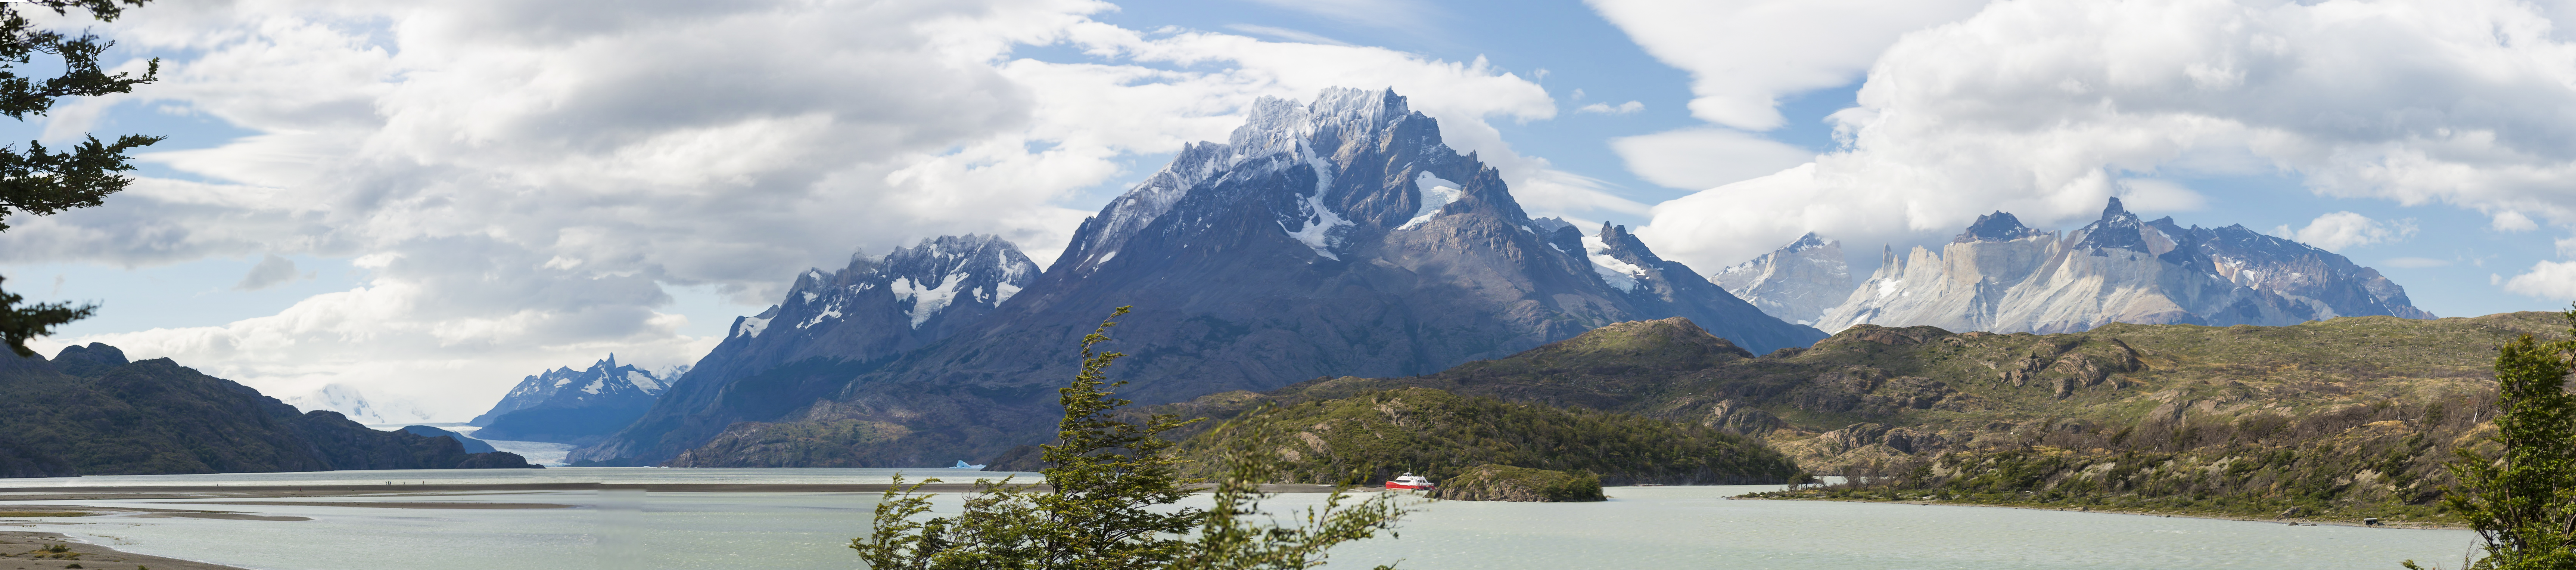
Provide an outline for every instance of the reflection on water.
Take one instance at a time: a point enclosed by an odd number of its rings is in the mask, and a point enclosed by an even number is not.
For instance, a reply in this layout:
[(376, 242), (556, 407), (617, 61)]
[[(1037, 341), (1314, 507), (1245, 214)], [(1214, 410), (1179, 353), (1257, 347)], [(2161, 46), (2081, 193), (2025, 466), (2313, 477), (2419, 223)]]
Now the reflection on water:
[[(1610, 502), (1577, 504), (1428, 502), (1400, 528), (1401, 536), (1344, 545), (1332, 567), (1360, 567), (1398, 560), (1407, 568), (2041, 569), (2391, 568), (2401, 559), (2454, 564), (2473, 538), (2465, 531), (2392, 530), (1992, 508), (1721, 499), (1770, 486), (1612, 488)], [(552, 491), (331, 498), (327, 501), (561, 503), (582, 508), (485, 510), (219, 505), (200, 508), (313, 518), (298, 522), (112, 517), (1, 522), (72, 534), (138, 552), (278, 570), (610, 568), (856, 568), (847, 540), (863, 534), (877, 495), (870, 493), (647, 493), (640, 491)], [(883, 483), (896, 469), (703, 469), (591, 468), (532, 471), (361, 472), (231, 475), (76, 478), (80, 485), (264, 484), (380, 481), (403, 478), (433, 482), (792, 483)], [(1277, 510), (1316, 505), (1321, 495), (1284, 495), (1267, 505)], [(936, 469), (909, 469), (910, 477), (945, 476), (953, 481), (989, 474)], [(166, 499), (72, 502), (176, 509)], [(950, 495), (940, 510), (958, 507)]]

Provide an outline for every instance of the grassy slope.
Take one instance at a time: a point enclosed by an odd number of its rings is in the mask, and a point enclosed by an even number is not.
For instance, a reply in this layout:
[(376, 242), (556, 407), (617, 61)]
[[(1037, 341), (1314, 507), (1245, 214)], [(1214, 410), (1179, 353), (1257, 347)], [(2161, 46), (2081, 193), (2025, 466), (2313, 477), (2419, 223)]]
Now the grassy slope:
[[(1303, 383), (1266, 397), (1293, 401), (1344, 398), (1375, 390), (1422, 387), (1514, 401), (1619, 412), (1733, 430), (1764, 438), (1817, 473), (1894, 476), (1901, 494), (1983, 502), (2193, 511), (2267, 516), (2295, 506), (2311, 516), (2439, 518), (2425, 505), (2448, 476), (2437, 466), (2453, 445), (2475, 444), (2493, 410), (2492, 347), (2519, 334), (2562, 336), (2565, 328), (2554, 313), (2515, 313), (2426, 321), (2364, 316), (2282, 327), (2115, 324), (2075, 335), (1952, 333), (1929, 327), (1855, 327), (1803, 351), (1784, 351), (1756, 358), (1679, 320), (1622, 323), (1505, 359), (1472, 363), (1429, 376), (1391, 379), (1336, 378)], [(1209, 397), (1177, 409), (1223, 417), (1245, 394)]]

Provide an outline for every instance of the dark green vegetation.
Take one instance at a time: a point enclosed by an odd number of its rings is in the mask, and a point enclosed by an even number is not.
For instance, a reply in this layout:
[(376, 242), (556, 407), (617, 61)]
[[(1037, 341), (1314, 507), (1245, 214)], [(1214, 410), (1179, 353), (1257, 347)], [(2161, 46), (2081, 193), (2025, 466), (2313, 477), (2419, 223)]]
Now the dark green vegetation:
[(518, 455), (500, 452), (468, 454), (455, 439), (369, 429), (334, 412), (303, 412), (240, 384), (204, 375), (163, 358), (130, 363), (114, 347), (96, 344), (67, 348), (54, 360), (0, 356), (0, 435), (0, 477), (347, 470), (534, 467)]
[(1441, 482), (1429, 495), (1434, 498), (1457, 500), (1539, 502), (1578, 502), (1605, 501), (1601, 479), (1594, 475), (1487, 464), (1469, 468), (1459, 475)]
[[(2464, 564), (2467, 568), (2532, 570), (2576, 568), (2576, 397), (2567, 387), (2571, 370), (2576, 370), (2576, 339), (2541, 343), (2526, 335), (2499, 347), (2494, 363), (2501, 412), (2492, 423), (2495, 429), (2485, 442), (2501, 448), (2492, 453), (2461, 447), (2448, 466), (2458, 483), (2445, 489), (2443, 507), (2467, 521), (2483, 540), (2486, 557)], [(2576, 308), (2562, 314), (2571, 333), (2576, 333)], [(2403, 564), (2410, 569), (2420, 568), (2411, 559)]]
[[(1750, 439), (1710, 427), (1586, 409), (1510, 402), (1487, 396), (1464, 396), (1428, 387), (1365, 391), (1348, 397), (1288, 403), (1238, 420), (1280, 435), (1268, 444), (1293, 465), (1282, 470), (1281, 481), (1336, 483), (1355, 477), (1360, 484), (1384, 481), (1408, 471), (1444, 482), (1484, 463), (1598, 475), (1592, 486), (1608, 483), (1723, 484), (1788, 482), (1800, 474), (1788, 458)], [(1276, 402), (1271, 398), (1206, 398), (1191, 410), (1232, 417), (1246, 406)], [(1203, 433), (1183, 445), (1184, 456), (1204, 459), (1223, 446), (1220, 433)]]
[[(28, 114), (45, 115), (58, 99), (129, 93), (134, 85), (155, 81), (160, 61), (153, 59), (142, 77), (105, 73), (96, 58), (115, 44), (92, 35), (68, 36), (59, 32), (36, 29), (20, 10), (35, 7), (63, 14), (80, 9), (101, 22), (116, 20), (125, 8), (142, 6), (149, 0), (31, 0), (0, 4), (0, 115), (23, 121)], [(99, 206), (105, 195), (122, 190), (133, 180), (116, 173), (132, 169), (125, 152), (161, 141), (162, 137), (126, 135), (109, 144), (90, 136), (67, 152), (50, 151), (33, 140), (24, 149), (0, 147), (0, 219), (17, 212), (46, 216), (62, 210)], [(52, 303), (21, 304), (23, 297), (0, 290), (0, 338), (18, 358), (36, 356), (23, 342), (50, 333), (56, 326), (91, 316), (97, 307)], [(61, 75), (40, 80), (20, 74), (19, 69), (32, 63), (37, 55), (60, 57), (65, 68)], [(12, 464), (9, 452), (0, 449), (0, 465)], [(9, 227), (1, 220), (0, 232)]]
[[(1047, 483), (1044, 490), (981, 479), (958, 516), (915, 520), (929, 510), (928, 497), (915, 493), (919, 485), (889, 489), (875, 510), (874, 532), (849, 544), (870, 567), (878, 570), (1032, 568), (1057, 569), (1303, 569), (1323, 564), (1329, 546), (1386, 531), (1404, 512), (1387, 495), (1345, 507), (1341, 491), (1330, 496), (1325, 507), (1307, 512), (1311, 527), (1284, 527), (1247, 521), (1260, 516), (1258, 483), (1267, 479), (1276, 460), (1260, 446), (1237, 445), (1221, 456), (1224, 467), (1212, 509), (1161, 509), (1188, 494), (1165, 433), (1189, 423), (1170, 415), (1150, 414), (1129, 422), (1115, 411), (1133, 402), (1110, 397), (1109, 389), (1125, 384), (1106, 382), (1105, 369), (1124, 354), (1094, 352), (1114, 322), (1104, 322), (1080, 342), (1081, 370), (1060, 395), (1059, 443), (1043, 446)], [(1243, 426), (1229, 424), (1217, 431), (1231, 433)], [(1122, 306), (1111, 317), (1129, 312)]]

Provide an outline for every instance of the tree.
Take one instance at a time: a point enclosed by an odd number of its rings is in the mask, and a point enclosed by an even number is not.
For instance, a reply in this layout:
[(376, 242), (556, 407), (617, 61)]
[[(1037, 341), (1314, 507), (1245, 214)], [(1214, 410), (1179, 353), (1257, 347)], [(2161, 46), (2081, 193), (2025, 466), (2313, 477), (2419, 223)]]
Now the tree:
[[(140, 78), (127, 73), (106, 74), (97, 58), (115, 44), (88, 33), (76, 36), (35, 28), (20, 10), (27, 7), (48, 9), (62, 16), (81, 9), (100, 21), (114, 21), (127, 7), (140, 7), (150, 0), (29, 0), (0, 4), (0, 115), (23, 121), (29, 114), (44, 116), (59, 98), (129, 93), (134, 85), (155, 81), (160, 61), (153, 58)], [(108, 144), (91, 135), (65, 152), (52, 151), (33, 140), (23, 149), (0, 146), (0, 231), (7, 231), (6, 217), (19, 212), (38, 215), (101, 205), (104, 196), (123, 190), (133, 180), (117, 173), (133, 169), (125, 152), (161, 141), (164, 137), (125, 135)], [(21, 305), (23, 297), (0, 290), (0, 336), (19, 357), (35, 356), (24, 342), (51, 333), (54, 327), (95, 314), (96, 307), (51, 303)], [(59, 56), (65, 68), (62, 75), (41, 80), (20, 74), (18, 68), (33, 64), (37, 55)]]
[(930, 510), (930, 497), (919, 490), (935, 478), (906, 486), (900, 475), (876, 508), (872, 535), (852, 539), (850, 546), (874, 570), (1031, 569), (1188, 569), (1192, 570), (1309, 568), (1321, 563), (1323, 550), (1338, 542), (1367, 537), (1390, 527), (1404, 513), (1386, 495), (1346, 508), (1347, 488), (1335, 491), (1324, 508), (1305, 513), (1311, 528), (1255, 525), (1245, 519), (1259, 514), (1260, 484), (1276, 472), (1276, 459), (1249, 442), (1223, 460), (1227, 468), (1216, 489), (1215, 509), (1165, 508), (1191, 493), (1163, 434), (1193, 422), (1157, 413), (1134, 423), (1113, 413), (1132, 401), (1114, 398), (1109, 390), (1125, 382), (1106, 382), (1106, 368), (1124, 354), (1094, 350), (1129, 307), (1121, 307), (1081, 342), (1082, 370), (1059, 394), (1066, 412), (1059, 424), (1058, 443), (1044, 445), (1046, 489), (1011, 484), (1012, 479), (976, 481), (960, 515), (917, 520)]
[[(2576, 339), (2542, 343), (2527, 334), (2499, 348), (2495, 366), (2501, 411), (2494, 421), (2498, 433), (2491, 439), (2502, 447), (2493, 457), (2464, 447), (2455, 451), (2458, 457), (2447, 464), (2458, 484), (2445, 489), (2444, 507), (2463, 516), (2482, 539), (2486, 557), (2469, 564), (2470, 569), (2576, 569), (2576, 507), (2576, 395), (2565, 389), (2571, 367), (2569, 352), (2576, 351)], [(2561, 313), (2576, 336), (2576, 307)], [(2404, 566), (2417, 568), (2411, 560)]]

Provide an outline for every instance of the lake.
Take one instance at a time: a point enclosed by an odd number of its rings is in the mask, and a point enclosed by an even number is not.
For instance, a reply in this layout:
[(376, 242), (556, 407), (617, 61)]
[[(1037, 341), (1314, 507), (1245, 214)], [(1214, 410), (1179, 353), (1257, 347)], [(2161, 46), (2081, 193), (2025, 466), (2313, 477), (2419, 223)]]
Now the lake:
[[(2454, 566), (2475, 538), (2467, 531), (2378, 529), (1978, 507), (1723, 499), (1779, 486), (1614, 487), (1609, 502), (1566, 504), (1422, 501), (1393, 537), (1343, 545), (1330, 567), (1364, 568), (1393, 560), (1417, 569), (1710, 568), (1773, 569), (2044, 569), (2393, 568), (2404, 558)], [(873, 493), (678, 492), (606, 491), (473, 492), (316, 498), (333, 503), (465, 502), (562, 504), (572, 509), (432, 509), (305, 505), (215, 505), (227, 499), (47, 500), (40, 503), (217, 510), (312, 518), (304, 521), (219, 520), (122, 515), (61, 519), (0, 519), (9, 529), (61, 532), (128, 551), (262, 569), (299, 570), (739, 568), (844, 569), (859, 567), (845, 544), (862, 533), (877, 498)], [(414, 483), (720, 483), (831, 484), (887, 482), (897, 472), (959, 480), (998, 474), (946, 469), (737, 469), (559, 468), (542, 470), (400, 471), (91, 477), (11, 480), (4, 486), (328, 485)], [(1321, 494), (1277, 496), (1268, 507), (1297, 508), (1320, 503)], [(956, 508), (953, 494), (940, 507)]]

